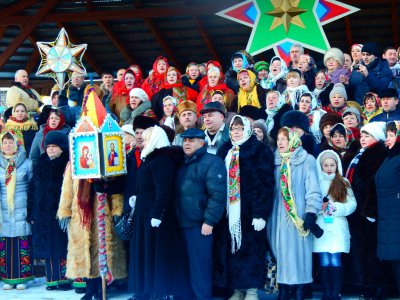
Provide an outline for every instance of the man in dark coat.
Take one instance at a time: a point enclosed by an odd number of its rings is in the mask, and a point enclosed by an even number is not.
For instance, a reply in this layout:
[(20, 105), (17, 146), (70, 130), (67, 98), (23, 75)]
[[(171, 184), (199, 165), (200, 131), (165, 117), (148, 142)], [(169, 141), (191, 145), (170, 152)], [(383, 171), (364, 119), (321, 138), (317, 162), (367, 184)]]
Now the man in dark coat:
[(388, 88), (384, 90), (383, 90), (379, 97), (381, 97), (382, 113), (379, 114), (372, 118), (370, 122), (384, 122), (388, 123), (388, 122), (400, 120), (400, 111), (397, 106), (399, 101), (398, 97), (399, 98), (397, 90), (393, 88)]
[(212, 259), (213, 235), (213, 227), (221, 219), (226, 203), (227, 191), (226, 187), (227, 175), (223, 160), (215, 155), (207, 153), (207, 147), (204, 140), (205, 136), (204, 132), (200, 129), (190, 128), (180, 135), (184, 139), (183, 148), (185, 155), (185, 162), (178, 172), (176, 187), (177, 191), (177, 210), (179, 223), (183, 230), (188, 255), (191, 278), (191, 284), (197, 299), (212, 299), (212, 294), (211, 290), (212, 282), (212, 272), (213, 268)]
[(73, 72), (71, 78), (71, 84), (69, 87), (68, 91), (68, 95), (69, 105), (74, 108), (73, 109), (75, 113), (76, 119), (79, 119), (81, 111), (83, 99), (85, 95), (84, 96), (84, 91), (86, 87), (86, 85), (84, 82), (84, 75), (86, 74), (82, 74), (78, 72)]

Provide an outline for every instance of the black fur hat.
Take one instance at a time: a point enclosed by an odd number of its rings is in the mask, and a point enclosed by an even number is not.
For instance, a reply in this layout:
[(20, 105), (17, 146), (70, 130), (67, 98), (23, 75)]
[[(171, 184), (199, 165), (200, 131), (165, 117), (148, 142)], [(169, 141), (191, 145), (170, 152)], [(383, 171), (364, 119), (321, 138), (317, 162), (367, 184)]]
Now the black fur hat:
[(133, 122), (133, 130), (140, 129), (146, 129), (160, 124), (154, 119), (149, 117), (143, 116), (136, 116)]
[(301, 128), (305, 133), (309, 133), (310, 127), (308, 118), (303, 112), (297, 111), (289, 111), (285, 113), (284, 113), (280, 121), (281, 128), (285, 126), (290, 128), (295, 127)]

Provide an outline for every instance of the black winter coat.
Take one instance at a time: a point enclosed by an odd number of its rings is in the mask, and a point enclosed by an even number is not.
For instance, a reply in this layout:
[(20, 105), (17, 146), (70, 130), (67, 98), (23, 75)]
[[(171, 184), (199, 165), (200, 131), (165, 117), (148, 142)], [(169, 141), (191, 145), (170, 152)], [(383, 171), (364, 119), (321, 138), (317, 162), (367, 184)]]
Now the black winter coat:
[[(134, 216), (135, 228), (134, 238), (131, 243), (132, 250), (136, 254), (131, 258), (130, 271), (132, 280), (129, 285), (135, 293), (163, 295), (186, 296), (190, 295), (190, 287), (185, 246), (181, 234), (175, 211), (174, 198), (174, 185), (176, 178), (176, 171), (183, 159), (183, 150), (179, 147), (165, 147), (160, 149), (156, 149), (146, 157), (138, 170), (137, 177), (137, 198)], [(151, 218), (159, 219), (163, 222), (158, 227), (151, 227)]]
[[(231, 253), (231, 236), (229, 230), (229, 222), (227, 217), (224, 217), (216, 229), (215, 234), (214, 251), (215, 255), (214, 278), (216, 286), (237, 289), (261, 288), (265, 282), (265, 256), (267, 249), (267, 244), (266, 229), (259, 231), (255, 231), (252, 225), (253, 218), (263, 218), (266, 222), (272, 210), (274, 187), (274, 174), (273, 155), (268, 146), (258, 141), (253, 134), (250, 139), (241, 145), (239, 152), (239, 162), (241, 176), (240, 180), (241, 228), (242, 233), (241, 248), (234, 254)], [(232, 147), (231, 142), (227, 142), (218, 153), (219, 156), (225, 158), (228, 152)]]
[(223, 160), (215, 155), (207, 153), (207, 146), (205, 145), (199, 149), (190, 157), (186, 157), (183, 166), (179, 169), (176, 184), (177, 213), (181, 227), (201, 227), (203, 223), (213, 226), (220, 221), (226, 204), (227, 194), (227, 174)]
[(200, 92), (200, 88), (199, 83), (203, 77), (202, 75), (199, 75), (195, 80), (193, 83), (191, 83), (188, 75), (186, 74), (182, 76), (181, 79), (183, 85), (188, 87), (198, 92), (198, 93)]
[(126, 157), (127, 169), (127, 173), (124, 178), (124, 210), (129, 210), (131, 209), (129, 203), (129, 198), (134, 195), (137, 195), (137, 176), (138, 168), (135, 153), (139, 151), (138, 149), (133, 149), (132, 151), (128, 153)]
[(28, 204), (28, 217), (29, 221), (33, 221), (32, 229), (33, 249), (33, 258), (66, 258), (68, 238), (66, 233), (62, 231), (56, 218), (61, 192), (64, 171), (69, 158), (68, 153), (64, 152), (61, 156), (51, 161), (45, 152), (41, 155), (37, 164), (33, 171), (33, 176), (30, 188), (30, 198)]
[(235, 94), (237, 94), (239, 90), (239, 84), (237, 80), (237, 75), (238, 73), (231, 68), (225, 73), (225, 82), (228, 87), (233, 90)]
[(400, 143), (396, 143), (393, 148), (388, 151), (388, 156), (381, 165), (375, 177), (377, 200), (378, 224), (378, 258), (385, 260), (400, 260), (400, 225), (399, 227), (400, 197)]
[(276, 144), (278, 130), (281, 128), (280, 123), (281, 118), (285, 112), (290, 111), (294, 109), (290, 106), (292, 105), (284, 104), (276, 114), (273, 118), (274, 120), (274, 126), (270, 132), (270, 136), (274, 141)]

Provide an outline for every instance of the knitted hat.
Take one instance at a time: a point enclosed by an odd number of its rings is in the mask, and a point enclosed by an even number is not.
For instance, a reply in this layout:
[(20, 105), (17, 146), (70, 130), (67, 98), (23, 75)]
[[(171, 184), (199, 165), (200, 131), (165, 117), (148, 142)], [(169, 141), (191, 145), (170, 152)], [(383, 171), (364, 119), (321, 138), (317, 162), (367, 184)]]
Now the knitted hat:
[(147, 94), (143, 89), (139, 88), (134, 88), (129, 92), (129, 96), (135, 96), (139, 98), (144, 102), (145, 101), (149, 101), (149, 98)]
[(399, 97), (397, 90), (394, 88), (387, 88), (383, 90), (380, 94), (380, 98), (391, 98), (393, 97), (398, 99)]
[(347, 101), (347, 94), (344, 85), (341, 83), (336, 83), (333, 88), (329, 95), (330, 98), (332, 98), (334, 94), (338, 94), (342, 95), (345, 100)]
[(269, 70), (269, 64), (267, 62), (263, 61), (258, 61), (260, 62), (257, 62), (254, 66), (255, 71), (258, 72), (263, 69)]
[(320, 161), (321, 167), (323, 163), (326, 159), (333, 159), (337, 164), (338, 162), (338, 156), (331, 150), (327, 151), (323, 151), (325, 152), (321, 153)]
[(363, 44), (353, 44), (351, 47), (351, 49), (356, 48), (360, 49), (360, 52), (363, 46)]
[(180, 116), (182, 112), (189, 110), (193, 112), (197, 115), (197, 108), (196, 104), (193, 101), (187, 100), (186, 101), (182, 101), (177, 107), (178, 111), (178, 116)]
[(350, 114), (354, 114), (356, 117), (359, 124), (361, 124), (361, 117), (360, 113), (356, 108), (352, 107), (347, 107), (349, 108), (346, 108), (342, 115), (342, 119), (343, 118), (347, 115)]
[(138, 115), (140, 116), (135, 117), (133, 123), (133, 130), (139, 129), (143, 129), (144, 130), (148, 128), (152, 127), (159, 124), (158, 123), (157, 120), (154, 119), (149, 117)]
[(304, 132), (309, 133), (310, 126), (308, 117), (303, 112), (297, 111), (292, 110), (287, 112), (282, 115), (280, 122), (281, 127), (286, 127), (291, 128), (296, 127), (301, 128)]
[(327, 64), (327, 60), (331, 58), (333, 58), (338, 62), (340, 66), (343, 66), (345, 60), (343, 52), (338, 48), (331, 48), (325, 53), (324, 58), (324, 63), (325, 67)]
[(374, 42), (368, 42), (362, 47), (361, 52), (366, 52), (370, 54), (372, 54), (377, 57), (380, 56), (380, 51), (378, 45)]
[(257, 120), (255, 121), (254, 121), (252, 125), (253, 129), (258, 128), (263, 132), (264, 138), (267, 136), (268, 136), (268, 128), (267, 130), (266, 122), (263, 120)]
[(64, 152), (68, 152), (68, 135), (65, 134), (58, 130), (52, 130), (54, 131), (49, 131), (46, 135), (44, 143), (44, 147), (47, 148), (48, 145), (56, 145), (61, 148), (62, 151)]
[(321, 118), (319, 126), (321, 132), (323, 132), (323, 128), (328, 125), (334, 126), (335, 124), (343, 122), (342, 121), (342, 119), (337, 113), (333, 112), (329, 112), (325, 114), (324, 114)]
[(376, 140), (381, 141), (385, 141), (385, 134), (384, 132), (386, 124), (385, 122), (369, 122), (368, 124), (364, 125), (361, 129), (361, 133), (364, 132), (368, 133), (373, 136)]

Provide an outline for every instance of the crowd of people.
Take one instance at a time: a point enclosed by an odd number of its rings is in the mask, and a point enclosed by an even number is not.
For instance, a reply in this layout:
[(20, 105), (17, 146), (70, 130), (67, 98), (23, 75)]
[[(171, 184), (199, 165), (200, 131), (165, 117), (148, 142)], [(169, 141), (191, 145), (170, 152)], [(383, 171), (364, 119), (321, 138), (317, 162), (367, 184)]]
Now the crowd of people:
[[(84, 74), (73, 72), (70, 85), (64, 90), (52, 88), (50, 104), (44, 105), (39, 94), (29, 84), (29, 76), (25, 70), (18, 70), (6, 97), (7, 108), (3, 117), (0, 158), (0, 276), (4, 290), (27, 288), (27, 282), (33, 279), (33, 261), (44, 260), (48, 290), (67, 290), (73, 288), (85, 299), (102, 299), (102, 275), (119, 288), (125, 285), (133, 295), (130, 300), (165, 299), (172, 296), (187, 299), (209, 299), (220, 297), (231, 300), (257, 300), (259, 290), (264, 288), (267, 274), (266, 258), (276, 263), (279, 300), (310, 298), (311, 282), (319, 282), (323, 300), (341, 299), (343, 288), (358, 294), (359, 299), (383, 299), (390, 294), (400, 295), (400, 231), (398, 214), (400, 210), (400, 110), (398, 106), (400, 87), (400, 48), (388, 47), (382, 53), (376, 43), (353, 44), (349, 55), (336, 48), (328, 49), (323, 58), (324, 68), (318, 70), (314, 59), (297, 43), (291, 47), (289, 65), (277, 55), (269, 61), (257, 61), (244, 50), (233, 53), (228, 71), (224, 73), (220, 62), (189, 63), (184, 74), (169, 64), (167, 57), (157, 57), (147, 79), (138, 64), (120, 70), (101, 74), (102, 85), (87, 85)], [(73, 179), (67, 136), (84, 112), (82, 105), (92, 89), (125, 133), (127, 175), (97, 179)], [(126, 212), (133, 214), (133, 233), (130, 241), (122, 241), (114, 227)], [(105, 229), (105, 245), (98, 242), (99, 226)], [(105, 203), (106, 218), (101, 221), (97, 218), (99, 209)], [(106, 264), (108, 268), (105, 276), (98, 269)], [(106, 263), (99, 251), (107, 251)], [(112, 148), (109, 161), (116, 157)], [(99, 200), (97, 192), (106, 196)]]

